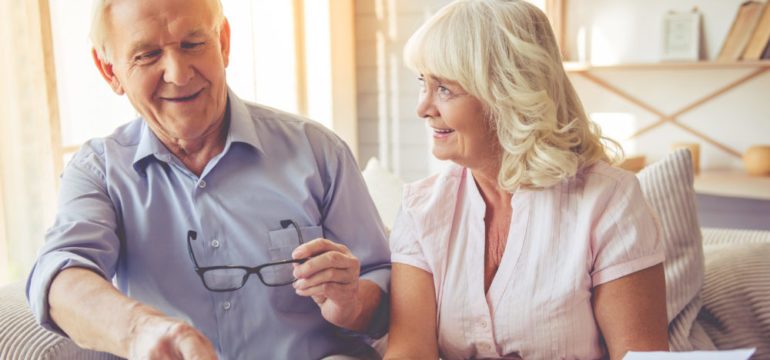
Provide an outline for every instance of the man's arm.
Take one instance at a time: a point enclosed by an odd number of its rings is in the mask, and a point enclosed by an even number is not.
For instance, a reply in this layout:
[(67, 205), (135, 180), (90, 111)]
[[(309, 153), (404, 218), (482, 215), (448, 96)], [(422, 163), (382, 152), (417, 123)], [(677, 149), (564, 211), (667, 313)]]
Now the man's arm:
[(347, 146), (336, 136), (329, 137), (328, 131), (309, 127), (308, 131), (322, 178), (326, 181), (324, 194), (316, 194), (322, 198), (322, 217), (325, 239), (316, 239), (298, 247), (292, 255), (295, 259), (313, 257), (295, 269), (297, 295), (312, 296), (321, 309), (322, 314), (327, 321), (347, 329), (367, 333), (374, 337), (380, 337), (386, 330), (388, 307), (387, 295), (390, 277), (390, 253), (381, 220), (367, 189), (355, 159)]
[(79, 346), (90, 349), (109, 352), (125, 358), (155, 358), (159, 356), (186, 359), (216, 359), (216, 353), (208, 339), (189, 324), (166, 316), (159, 311), (123, 295), (106, 280), (94, 272), (84, 268), (72, 267), (62, 271), (53, 279), (48, 295), (50, 317)]

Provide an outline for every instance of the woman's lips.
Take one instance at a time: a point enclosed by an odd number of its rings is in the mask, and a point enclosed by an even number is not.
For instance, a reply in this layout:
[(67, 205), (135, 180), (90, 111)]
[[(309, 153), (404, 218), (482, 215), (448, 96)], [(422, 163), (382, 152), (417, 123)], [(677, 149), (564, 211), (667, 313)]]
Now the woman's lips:
[(448, 137), (453, 133), (456, 131), (452, 129), (443, 129), (433, 128), (433, 137), (438, 139), (442, 139)]

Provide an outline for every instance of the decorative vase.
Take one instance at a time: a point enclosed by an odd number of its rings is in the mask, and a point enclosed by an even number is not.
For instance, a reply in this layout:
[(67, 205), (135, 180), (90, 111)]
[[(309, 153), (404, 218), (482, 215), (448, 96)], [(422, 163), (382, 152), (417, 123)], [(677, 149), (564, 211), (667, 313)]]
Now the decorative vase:
[(770, 176), (770, 145), (752, 145), (747, 150), (743, 156), (743, 160), (746, 171), (749, 175), (756, 176)]

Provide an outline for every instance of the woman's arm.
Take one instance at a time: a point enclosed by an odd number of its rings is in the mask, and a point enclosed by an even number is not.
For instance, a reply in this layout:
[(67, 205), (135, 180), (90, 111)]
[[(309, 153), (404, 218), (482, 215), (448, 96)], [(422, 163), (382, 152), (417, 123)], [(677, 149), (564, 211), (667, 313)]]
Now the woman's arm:
[(436, 319), (437, 313), (436, 298), (432, 274), (413, 266), (393, 262), (391, 278), (391, 319), (387, 350), (385, 356), (385, 360), (408, 359), (438, 359), (438, 354)]
[(598, 286), (594, 289), (593, 300), (593, 307), (596, 319), (609, 351), (610, 359), (620, 359), (629, 351), (668, 351), (668, 325), (666, 310), (665, 279), (663, 265), (659, 264)]

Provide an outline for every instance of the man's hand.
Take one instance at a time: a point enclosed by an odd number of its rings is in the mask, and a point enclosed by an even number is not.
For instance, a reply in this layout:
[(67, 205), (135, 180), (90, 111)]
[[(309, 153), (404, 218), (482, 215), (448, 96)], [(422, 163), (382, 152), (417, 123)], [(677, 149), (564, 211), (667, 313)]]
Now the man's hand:
[(361, 330), (365, 325), (361, 326), (361, 316), (363, 305), (359, 295), (359, 284), (360, 262), (345, 245), (339, 244), (323, 238), (318, 238), (296, 248), (292, 254), (293, 259), (311, 258), (304, 263), (295, 266), (294, 275), (297, 280), (294, 284), (297, 294), (301, 296), (311, 296), (318, 305), (324, 318), (332, 324), (352, 330)]
[(217, 359), (216, 352), (208, 339), (196, 329), (186, 322), (164, 316), (158, 313), (145, 313), (137, 316), (131, 330), (131, 337), (129, 341), (129, 359), (185, 359), (206, 360)]

